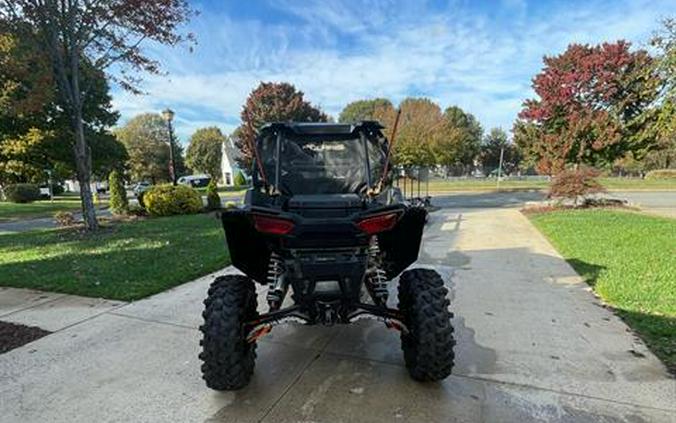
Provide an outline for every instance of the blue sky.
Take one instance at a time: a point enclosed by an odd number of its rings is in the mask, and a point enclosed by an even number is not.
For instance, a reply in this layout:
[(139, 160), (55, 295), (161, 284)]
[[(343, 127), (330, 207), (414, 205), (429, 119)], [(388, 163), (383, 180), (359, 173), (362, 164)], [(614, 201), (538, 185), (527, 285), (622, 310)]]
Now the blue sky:
[(121, 124), (137, 113), (159, 111), (169, 106), (176, 111), (176, 130), (183, 142), (198, 127), (216, 125), (228, 134), (239, 124), (239, 113), (246, 96), (261, 81), (284, 81), (292, 83), (305, 93), (307, 99), (335, 117), (346, 103), (362, 98), (387, 97), (396, 103), (408, 96), (426, 96), (436, 101), (444, 108), (455, 104), (475, 115), (486, 129), (497, 126), (509, 129), (524, 99), (532, 95), (530, 80), (542, 68), (542, 56), (558, 54), (570, 43), (596, 43), (623, 38), (633, 42), (635, 48), (645, 47), (652, 32), (659, 27), (659, 19), (676, 15), (676, 1), (642, 0), (597, 1), (455, 0), (406, 1), (384, 0), (226, 0), (193, 2), (200, 14), (186, 28), (197, 35), (198, 43), (191, 54), (186, 47), (170, 48), (146, 45), (147, 53), (161, 61), (169, 75), (146, 77), (142, 87), (148, 95), (136, 96), (113, 88), (114, 105), (122, 114)]

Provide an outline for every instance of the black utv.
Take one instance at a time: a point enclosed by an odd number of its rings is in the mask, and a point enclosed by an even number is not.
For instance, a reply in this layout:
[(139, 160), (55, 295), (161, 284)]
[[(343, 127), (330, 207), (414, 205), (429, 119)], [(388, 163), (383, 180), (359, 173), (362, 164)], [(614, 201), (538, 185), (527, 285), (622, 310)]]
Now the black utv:
[[(310, 325), (348, 324), (365, 317), (380, 320), (388, 327), (400, 331), (405, 362), (412, 378), (421, 381), (439, 381), (452, 373), (454, 344), (447, 292), (441, 277), (431, 269), (406, 269), (417, 259), (427, 212), (424, 208), (406, 203), (397, 188), (392, 187), (389, 169), (390, 144), (381, 131), (383, 127), (377, 122), (366, 121), (352, 124), (316, 123), (270, 123), (262, 127), (250, 147), (254, 158), (252, 186), (246, 193), (243, 207), (222, 212), (222, 221), (232, 262), (245, 275), (225, 275), (214, 280), (204, 304), (201, 346), (202, 373), (208, 387), (218, 390), (234, 390), (246, 386), (253, 373), (257, 340), (279, 324), (292, 321)], [(257, 311), (256, 284), (267, 285), (268, 312), (261, 314)], [(388, 307), (388, 283), (398, 277), (398, 308)]]

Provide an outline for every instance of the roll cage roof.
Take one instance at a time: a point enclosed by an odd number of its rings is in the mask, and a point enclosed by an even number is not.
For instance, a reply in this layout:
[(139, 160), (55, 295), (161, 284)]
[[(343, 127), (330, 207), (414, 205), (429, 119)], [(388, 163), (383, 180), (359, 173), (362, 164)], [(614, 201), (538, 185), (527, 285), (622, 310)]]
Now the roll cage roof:
[(276, 122), (268, 123), (262, 126), (259, 131), (259, 135), (264, 136), (270, 133), (276, 132), (280, 130), (298, 135), (347, 135), (359, 132), (359, 131), (376, 132), (384, 128), (378, 121), (360, 121), (352, 123), (343, 123), (287, 122)]

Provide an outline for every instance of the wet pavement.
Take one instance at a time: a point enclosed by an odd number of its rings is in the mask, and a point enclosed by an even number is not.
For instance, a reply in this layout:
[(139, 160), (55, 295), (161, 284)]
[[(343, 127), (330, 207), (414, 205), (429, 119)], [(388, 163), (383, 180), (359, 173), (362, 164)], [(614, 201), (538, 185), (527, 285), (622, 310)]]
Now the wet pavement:
[[(69, 324), (40, 340), (0, 356), (0, 422), (181, 421), (236, 422), (600, 422), (674, 422), (676, 418), (676, 381), (668, 375), (664, 367), (615, 315), (602, 306), (571, 268), (515, 208), (445, 208), (432, 214), (417, 266), (432, 267), (441, 273), (450, 292), (457, 342), (454, 375), (439, 383), (418, 384), (408, 377), (400, 350), (398, 334), (373, 321), (362, 321), (352, 326), (312, 327), (290, 325), (276, 328), (259, 343), (256, 370), (251, 384), (241, 391), (221, 393), (208, 390), (201, 381), (197, 357), (202, 301), (213, 275), (131, 304), (98, 304), (89, 315), (77, 307), (79, 321), (63, 318)], [(16, 301), (0, 301), (0, 319), (38, 323), (51, 302), (65, 301), (58, 295), (38, 299), (15, 293)], [(263, 304), (264, 290), (260, 290), (259, 304)], [(397, 303), (393, 290), (390, 302)]]

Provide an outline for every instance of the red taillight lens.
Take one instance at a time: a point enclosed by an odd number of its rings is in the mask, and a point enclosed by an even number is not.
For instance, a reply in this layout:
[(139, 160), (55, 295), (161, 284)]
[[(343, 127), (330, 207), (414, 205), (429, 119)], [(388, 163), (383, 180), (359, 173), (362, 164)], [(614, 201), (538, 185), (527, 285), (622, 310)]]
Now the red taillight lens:
[(294, 223), (289, 220), (268, 216), (260, 215), (253, 215), (255, 229), (260, 232), (278, 235), (284, 235), (290, 233), (294, 227)]
[(357, 225), (362, 231), (370, 235), (389, 230), (393, 228), (397, 221), (398, 217), (398, 213), (390, 213), (369, 217), (358, 222)]

